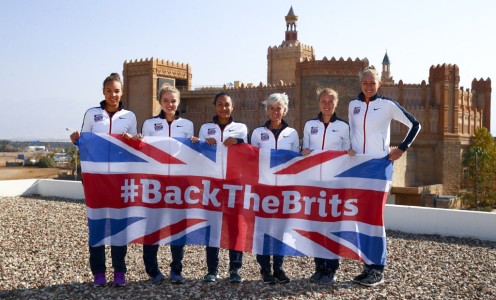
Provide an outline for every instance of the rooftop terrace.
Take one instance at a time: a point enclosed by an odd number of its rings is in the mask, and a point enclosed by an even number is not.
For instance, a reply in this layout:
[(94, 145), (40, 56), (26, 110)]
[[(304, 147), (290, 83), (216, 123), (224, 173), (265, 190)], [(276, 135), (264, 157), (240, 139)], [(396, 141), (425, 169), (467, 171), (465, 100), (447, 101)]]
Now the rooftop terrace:
[[(130, 245), (127, 258), (128, 270), (128, 286), (124, 288), (92, 288), (92, 278), (88, 261), (86, 216), (84, 202), (67, 198), (32, 196), (0, 196), (0, 223), (2, 227), (0, 234), (0, 298), (60, 299), (75, 298), (128, 298), (235, 299), (397, 299), (496, 299), (496, 242), (469, 238), (458, 238), (435, 235), (417, 234), (388, 230), (388, 263), (386, 267), (384, 284), (374, 288), (365, 288), (354, 284), (350, 281), (361, 271), (361, 263), (351, 260), (343, 260), (337, 275), (337, 283), (329, 287), (310, 283), (307, 278), (314, 272), (313, 258), (305, 257), (287, 257), (283, 266), (292, 280), (290, 284), (270, 286), (262, 284), (254, 254), (246, 254), (241, 274), (246, 281), (239, 285), (233, 285), (228, 282), (227, 251), (221, 249), (220, 268), (221, 281), (210, 284), (203, 283), (201, 279), (206, 273), (205, 249), (199, 246), (187, 246), (183, 271), (187, 281), (182, 285), (172, 285), (166, 282), (158, 286), (152, 285), (144, 271), (141, 245)], [(161, 247), (159, 254), (159, 263), (163, 272), (167, 274), (171, 256), (168, 247)], [(417, 218), (419, 231), (425, 226), (426, 221)], [(393, 206), (387, 206), (386, 217), (395, 212)], [(426, 210), (425, 215), (433, 218), (432, 211)], [(111, 267), (106, 276), (111, 279)], [(478, 218), (484, 224), (485, 219)], [(391, 224), (397, 221), (389, 219)]]

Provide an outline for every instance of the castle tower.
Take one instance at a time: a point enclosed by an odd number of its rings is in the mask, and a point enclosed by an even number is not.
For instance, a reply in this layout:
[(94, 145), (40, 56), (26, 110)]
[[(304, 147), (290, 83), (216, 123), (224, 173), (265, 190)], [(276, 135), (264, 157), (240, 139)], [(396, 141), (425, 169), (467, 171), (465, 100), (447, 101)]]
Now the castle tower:
[(160, 112), (160, 106), (157, 100), (158, 94), (162, 85), (168, 83), (182, 91), (191, 89), (192, 72), (191, 67), (187, 64), (174, 62), (151, 58), (137, 60), (124, 62), (124, 71), (123, 69), (124, 81), (123, 102), (126, 108), (131, 110), (136, 114), (138, 127), (140, 129), (144, 121)]
[(491, 101), (491, 81), (490, 77), (485, 80), (481, 78), (480, 80), (473, 79), (472, 84), (472, 90), (475, 104), (477, 108), (483, 110), (482, 122), (482, 126), (486, 127), (490, 132), (490, 123)]
[(285, 18), (286, 20), (286, 26), (285, 41), (298, 41), (297, 36), (296, 25), (298, 18), (294, 13), (292, 6), (291, 6), (290, 10)]
[(382, 67), (381, 80), (382, 84), (394, 84), (394, 81), (391, 75), (390, 68), (390, 61), (386, 50), (386, 53), (383, 59), (382, 63)]
[(269, 47), (267, 58), (268, 62), (267, 79), (267, 84), (278, 84), (282, 81), (287, 84), (295, 83), (295, 76), (296, 64), (307, 58), (312, 60), (315, 58), (313, 47), (305, 45), (299, 42), (297, 38), (297, 31), (296, 31), (298, 16), (295, 15), (292, 6), (285, 18), (286, 22), (286, 26), (285, 39), (280, 46)]

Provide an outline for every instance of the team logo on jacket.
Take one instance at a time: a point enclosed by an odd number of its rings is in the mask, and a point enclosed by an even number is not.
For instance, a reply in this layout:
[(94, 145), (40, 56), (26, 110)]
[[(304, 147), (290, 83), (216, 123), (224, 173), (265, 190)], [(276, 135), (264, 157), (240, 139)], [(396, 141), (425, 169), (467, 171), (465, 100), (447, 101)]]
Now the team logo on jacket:
[(103, 120), (103, 115), (101, 114), (97, 114), (95, 115), (94, 116), (94, 122), (99, 122)]
[(353, 111), (353, 114), (356, 115), (360, 113), (361, 107), (355, 107)]
[(163, 129), (163, 124), (161, 123), (155, 123), (154, 126), (155, 131), (162, 131)]
[(261, 140), (264, 141), (268, 141), (269, 139), (269, 135), (266, 133), (261, 133)]
[(311, 134), (314, 135), (318, 134), (318, 127), (311, 127)]
[(208, 128), (207, 134), (210, 135), (215, 135), (216, 133), (216, 129), (214, 128)]

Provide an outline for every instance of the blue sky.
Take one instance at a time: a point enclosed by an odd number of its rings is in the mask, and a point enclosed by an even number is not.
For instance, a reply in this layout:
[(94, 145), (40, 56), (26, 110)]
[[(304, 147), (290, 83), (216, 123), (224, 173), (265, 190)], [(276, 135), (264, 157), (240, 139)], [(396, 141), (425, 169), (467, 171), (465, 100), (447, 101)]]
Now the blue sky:
[[(124, 60), (151, 57), (189, 63), (193, 68), (193, 86), (219, 85), (236, 80), (255, 83), (266, 82), (267, 62), (267, 47), (281, 44), (286, 29), (284, 17), (292, 4), (298, 17), (298, 37), (301, 42), (314, 47), (318, 59), (334, 57), (368, 58), (371, 64), (380, 65), (387, 48), (394, 80), (417, 84), (428, 79), (430, 66), (445, 63), (458, 64), (460, 71), (460, 85), (469, 89), (473, 78), (491, 78), (494, 92), (496, 77), (496, 41), (494, 37), (496, 2), (489, 0), (455, 1), (399, 1), (387, 0), (365, 1), (314, 1), (292, 0), (264, 1), (260, 0), (244, 1), (146, 1), (95, 1), (68, 1), (0, 0), (0, 138), (68, 138), (65, 128), (80, 128), (84, 112), (102, 100), (101, 83), (110, 72), (122, 72)], [(496, 96), (493, 91), (492, 133), (496, 134)]]

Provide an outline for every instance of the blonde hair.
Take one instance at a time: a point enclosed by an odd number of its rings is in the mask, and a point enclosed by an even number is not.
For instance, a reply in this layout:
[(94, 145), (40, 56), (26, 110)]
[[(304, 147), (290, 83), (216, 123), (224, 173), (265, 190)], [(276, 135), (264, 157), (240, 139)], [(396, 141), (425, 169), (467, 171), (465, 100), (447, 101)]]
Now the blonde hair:
[(337, 101), (339, 101), (338, 92), (331, 88), (325, 88), (319, 92), (318, 100), (320, 101), (322, 95), (326, 94), (334, 96), (334, 99)]
[(283, 116), (285, 116), (288, 110), (288, 108), (289, 100), (287, 94), (283, 93), (272, 93), (267, 99), (262, 102), (264, 105), (266, 113), (268, 113), (268, 107), (275, 104), (279, 102), (281, 103), (284, 110)]
[(380, 81), (378, 71), (375, 67), (375, 66), (372, 65), (367, 67), (364, 70), (359, 73), (359, 80), (361, 84), (364, 75), (372, 75), (375, 80)]
[(174, 93), (177, 95), (178, 99), (179, 102), (180, 100), (180, 93), (178, 89), (168, 83), (164, 83), (161, 87), (157, 101), (160, 103), (162, 97), (164, 93)]

